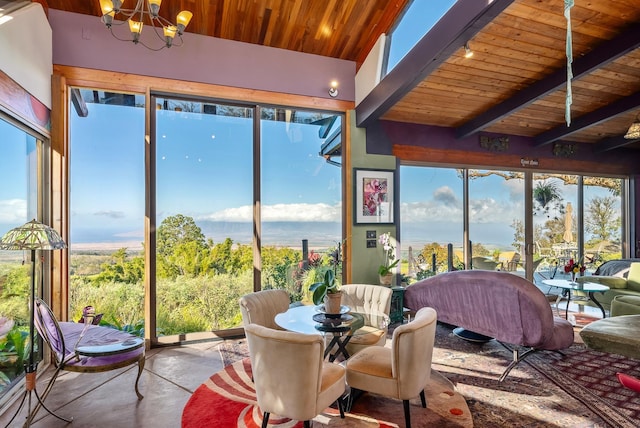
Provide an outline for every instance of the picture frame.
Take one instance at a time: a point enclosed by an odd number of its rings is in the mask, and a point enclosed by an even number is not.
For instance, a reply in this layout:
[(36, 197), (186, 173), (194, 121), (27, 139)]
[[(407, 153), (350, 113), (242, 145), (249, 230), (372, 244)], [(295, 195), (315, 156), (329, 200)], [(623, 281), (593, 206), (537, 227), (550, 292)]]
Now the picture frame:
[(395, 200), (395, 189), (394, 177), (395, 171), (391, 170), (373, 169), (354, 169), (354, 183), (355, 187), (354, 198), (354, 224), (391, 224), (394, 222)]

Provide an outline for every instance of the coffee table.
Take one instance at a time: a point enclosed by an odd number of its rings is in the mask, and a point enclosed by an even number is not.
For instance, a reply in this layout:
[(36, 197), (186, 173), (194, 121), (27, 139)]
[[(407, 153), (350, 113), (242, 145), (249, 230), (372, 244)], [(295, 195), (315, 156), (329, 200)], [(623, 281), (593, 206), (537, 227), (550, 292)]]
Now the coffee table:
[[(276, 324), (286, 330), (307, 334), (315, 334), (330, 335), (331, 339), (325, 348), (324, 356), (332, 363), (340, 354), (347, 360), (350, 356), (346, 347), (352, 337), (361, 334), (367, 334), (387, 328), (389, 324), (389, 316), (385, 314), (372, 312), (368, 313), (354, 312), (347, 307), (343, 305), (341, 313), (333, 317), (323, 313), (320, 308), (312, 305), (303, 305), (290, 308), (285, 312), (276, 315), (275, 320)], [(332, 350), (337, 347), (336, 351), (332, 353)]]
[(578, 283), (563, 279), (547, 279), (542, 281), (542, 283), (548, 286), (561, 288), (567, 291), (567, 304), (565, 312), (565, 319), (568, 319), (568, 308), (572, 298), (571, 291), (577, 291), (586, 292), (589, 300), (591, 300), (602, 312), (603, 318), (606, 318), (605, 310), (603, 307), (594, 296), (594, 292), (600, 292), (602, 293), (610, 289), (609, 287), (604, 285), (590, 282)]

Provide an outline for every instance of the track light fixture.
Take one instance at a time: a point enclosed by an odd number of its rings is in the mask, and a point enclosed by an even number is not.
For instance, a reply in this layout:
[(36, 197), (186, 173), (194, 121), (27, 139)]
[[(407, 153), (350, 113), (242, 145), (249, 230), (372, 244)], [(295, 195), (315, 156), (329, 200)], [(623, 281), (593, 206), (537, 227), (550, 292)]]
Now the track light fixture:
[(465, 42), (464, 49), (465, 50), (464, 57), (467, 58), (471, 58), (473, 55), (473, 51), (470, 49), (468, 41), (466, 44)]

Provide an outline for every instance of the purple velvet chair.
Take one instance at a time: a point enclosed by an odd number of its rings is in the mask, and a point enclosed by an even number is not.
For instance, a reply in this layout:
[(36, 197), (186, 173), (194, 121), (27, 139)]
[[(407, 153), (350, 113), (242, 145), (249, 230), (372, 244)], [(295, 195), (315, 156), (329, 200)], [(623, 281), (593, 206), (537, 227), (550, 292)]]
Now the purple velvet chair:
[(568, 347), (575, 341), (572, 325), (564, 319), (554, 315), (545, 295), (531, 282), (514, 274), (498, 271), (468, 270), (443, 273), (420, 281), (406, 288), (404, 296), (404, 306), (414, 311), (424, 307), (433, 307), (438, 315), (438, 321), (457, 326), (511, 345), (516, 345), (513, 352), (513, 360), (500, 377), (500, 381), (504, 380), (514, 366), (532, 352), (540, 350), (559, 351)]
[(92, 373), (108, 371), (135, 364), (139, 367), (134, 388), (139, 401), (143, 397), (138, 388), (138, 382), (145, 364), (145, 348), (143, 339), (125, 332), (111, 328), (94, 325), (90, 323), (58, 322), (50, 308), (40, 299), (35, 299), (35, 326), (39, 334), (51, 349), (52, 361), (56, 369), (42, 395), (42, 402), (46, 398), (61, 370), (76, 372)]

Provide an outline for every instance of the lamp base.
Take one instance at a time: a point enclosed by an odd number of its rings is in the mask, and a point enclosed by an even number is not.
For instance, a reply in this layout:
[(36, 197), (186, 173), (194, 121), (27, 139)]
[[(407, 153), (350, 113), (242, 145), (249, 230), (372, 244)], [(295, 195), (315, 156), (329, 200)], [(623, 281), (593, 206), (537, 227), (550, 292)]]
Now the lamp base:
[[(27, 414), (25, 422), (23, 426), (25, 428), (30, 426), (33, 422), (37, 413), (41, 407), (51, 415), (62, 421), (69, 423), (72, 422), (73, 418), (65, 418), (56, 414), (46, 407), (44, 403), (44, 400), (50, 389), (48, 385), (45, 389), (45, 393), (41, 398), (36, 389), (36, 367), (32, 367), (26, 364), (25, 369), (25, 390), (18, 408), (5, 427), (8, 428), (21, 411), (26, 401), (27, 405)], [(31, 410), (32, 396), (32, 392), (37, 401), (36, 406)]]

